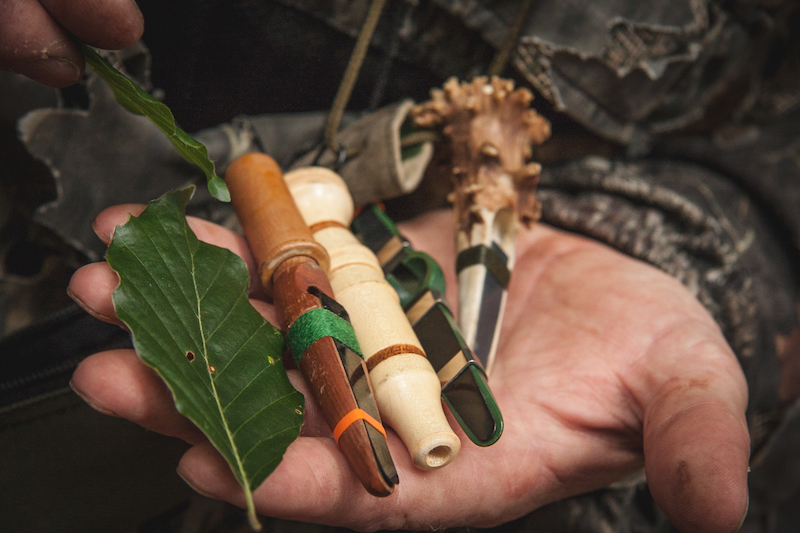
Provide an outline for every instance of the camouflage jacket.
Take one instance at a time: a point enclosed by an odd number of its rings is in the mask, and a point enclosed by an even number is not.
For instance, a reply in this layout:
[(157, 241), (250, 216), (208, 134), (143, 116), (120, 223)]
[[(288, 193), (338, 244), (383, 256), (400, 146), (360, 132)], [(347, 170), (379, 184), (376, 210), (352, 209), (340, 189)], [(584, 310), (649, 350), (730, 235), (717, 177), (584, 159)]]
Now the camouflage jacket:
[[(545, 223), (590, 237), (658, 267), (684, 282), (717, 320), (745, 370), (751, 394), (747, 415), (753, 443), (750, 512), (743, 531), (780, 532), (797, 523), (800, 494), (800, 462), (794, 457), (800, 443), (800, 337), (797, 289), (800, 254), (800, 52), (800, 8), (791, 0), (720, 2), (708, 0), (587, 2), (583, 0), (542, 0), (522, 14), (516, 0), (407, 0), (387, 3), (350, 102), (342, 135), (363, 135), (364, 121), (396, 102), (424, 99), (450, 75), (466, 79), (486, 73), (519, 15), (522, 22), (502, 74), (536, 91), (538, 108), (553, 122), (553, 139), (536, 153), (544, 168), (539, 190)], [(272, 153), (287, 167), (320, 144), (322, 127), (370, 2), (311, 0), (164, 2), (139, 0), (147, 25), (143, 44), (116, 57), (142, 85), (163, 97), (185, 129), (198, 132), (222, 164), (239, 150), (256, 148)], [(62, 291), (71, 270), (103, 255), (91, 231), (91, 221), (99, 209), (114, 203), (150, 200), (168, 188), (199, 179), (148, 126), (118, 110), (108, 94), (90, 75), (84, 84), (63, 90), (48, 89), (1, 73), (3, 150), (6, 167), (0, 199), (3, 269), (0, 273), (0, 314), (5, 354), (30, 347), (31, 333), (70, 306)], [(667, 531), (671, 528), (653, 503), (641, 477), (608, 488), (552, 504), (497, 531)], [(230, 531), (235, 527), (237, 512), (174, 488), (173, 506), (158, 516), (119, 512), (130, 522), (147, 515), (154, 531)], [(33, 413), (14, 408), (56, 391), (7, 386), (0, 437), (24, 447), (13, 428), (28, 427), (65, 411), (64, 398)], [(359, 201), (395, 196), (388, 204), (400, 218), (442, 204), (423, 177), (417, 195), (388, 175), (383, 189), (371, 189), (352, 176), (350, 186), (363, 189)], [(231, 215), (200, 194), (191, 208), (196, 214), (225, 223)], [(89, 163), (79, 156), (81, 147), (101, 144), (109, 148)], [(63, 352), (87, 354), (100, 346), (75, 348), (73, 337), (63, 338)], [(102, 346), (125, 342), (104, 330)], [(83, 192), (87, 182), (100, 183), (90, 199)], [(202, 516), (211, 516), (201, 528), (187, 529)], [(27, 479), (23, 472), (8, 483)]]

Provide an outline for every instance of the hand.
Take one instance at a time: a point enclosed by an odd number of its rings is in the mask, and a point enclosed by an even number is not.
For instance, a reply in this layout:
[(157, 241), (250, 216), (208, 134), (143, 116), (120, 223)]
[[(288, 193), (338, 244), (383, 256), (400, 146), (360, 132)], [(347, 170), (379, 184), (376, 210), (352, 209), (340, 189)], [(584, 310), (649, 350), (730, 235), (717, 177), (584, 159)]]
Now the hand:
[[(394, 494), (381, 500), (365, 493), (335, 446), (312, 401), (308, 400), (302, 436), (290, 446), (280, 466), (254, 494), (258, 511), (268, 516), (371, 530), (386, 528), (430, 529), (462, 525), (492, 526), (517, 518), (547, 503), (605, 486), (645, 467), (652, 496), (681, 531), (734, 532), (746, 513), (749, 438), (744, 416), (747, 399), (746, 384), (739, 365), (711, 317), (680, 283), (656, 269), (593, 242), (539, 225), (521, 233), (498, 354), (490, 383), (505, 419), (505, 432), (496, 445), (481, 449), (464, 438), (460, 454), (448, 467), (432, 472), (416, 471), (398, 437), (389, 431), (389, 442), (401, 481)], [(243, 506), (243, 494), (223, 459), (190, 422), (177, 413), (164, 383), (130, 351), (115, 351), (92, 355), (81, 364), (73, 376), (73, 387), (97, 409), (132, 420), (147, 428), (184, 439), (194, 445), (181, 460), (178, 471), (197, 491)], [(401, 227), (416, 248), (430, 252), (447, 269), (450, 302), (455, 302), (454, 248), (451, 241), (453, 217), (450, 212), (435, 212)], [(71, 281), (70, 292), (90, 313), (115, 322), (111, 296), (117, 277), (104, 262), (80, 268)], [(231, 248), (254, 267), (244, 239), (208, 222), (189, 220), (200, 239)], [(120, 206), (104, 211), (94, 224), (98, 235), (108, 243), (114, 227), (142, 207)], [(256, 300), (257, 307), (273, 319), (271, 307)], [(302, 380), (293, 374), (292, 381), (303, 392)]]
[(71, 36), (91, 45), (106, 49), (119, 49), (132, 45), (141, 37), (144, 27), (143, 17), (134, 0), (3, 0), (0, 4), (0, 69), (18, 73), (44, 84), (56, 87), (66, 87), (78, 81), (82, 75), (85, 66), (83, 56)]

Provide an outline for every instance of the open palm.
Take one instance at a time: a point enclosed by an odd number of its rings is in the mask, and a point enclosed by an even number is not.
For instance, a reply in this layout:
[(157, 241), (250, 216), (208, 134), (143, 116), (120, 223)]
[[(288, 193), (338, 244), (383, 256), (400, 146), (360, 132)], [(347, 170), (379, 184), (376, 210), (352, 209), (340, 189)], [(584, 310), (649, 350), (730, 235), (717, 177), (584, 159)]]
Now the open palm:
[[(368, 495), (351, 472), (310, 400), (302, 436), (291, 445), (282, 463), (255, 493), (257, 510), (269, 516), (347, 526), (356, 529), (427, 529), (462, 525), (489, 526), (511, 520), (551, 501), (606, 486), (644, 467), (653, 497), (681, 531), (735, 531), (746, 510), (749, 439), (744, 416), (747, 399), (746, 383), (736, 359), (709, 314), (682, 285), (662, 272), (591, 241), (539, 225), (521, 232), (499, 349), (490, 383), (505, 420), (505, 432), (496, 445), (481, 449), (464, 438), (461, 453), (451, 465), (432, 473), (415, 470), (401, 441), (391, 432), (388, 437), (401, 482), (392, 496), (380, 499)], [(195, 444), (181, 460), (179, 471), (199, 492), (243, 505), (242, 492), (222, 458), (191, 423), (176, 412), (164, 384), (130, 351), (116, 351), (89, 356), (74, 373), (73, 386), (96, 408)], [(115, 321), (110, 297), (117, 278), (105, 263), (80, 268), (71, 281), (70, 292), (89, 311), (104, 320)], [(454, 265), (451, 213), (436, 211), (401, 228), (417, 249), (430, 252), (444, 266)], [(243, 239), (207, 222), (191, 220), (192, 227), (201, 239), (231, 248), (254, 266)], [(97, 232), (107, 243), (115, 226), (142, 207), (118, 206), (102, 213), (95, 224)], [(452, 268), (447, 272), (451, 303), (456, 293)], [(275, 318), (269, 305), (253, 300), (269, 319)], [(302, 379), (291, 376), (297, 387), (303, 391)]]

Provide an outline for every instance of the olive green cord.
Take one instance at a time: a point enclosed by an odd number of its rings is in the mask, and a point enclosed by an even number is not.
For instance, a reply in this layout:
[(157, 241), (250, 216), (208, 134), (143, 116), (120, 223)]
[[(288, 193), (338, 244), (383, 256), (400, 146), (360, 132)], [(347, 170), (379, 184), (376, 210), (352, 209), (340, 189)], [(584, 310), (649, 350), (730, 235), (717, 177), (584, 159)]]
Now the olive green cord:
[(361, 67), (365, 58), (375, 29), (385, 4), (387, 0), (373, 0), (371, 4), (364, 23), (359, 34), (356, 44), (349, 61), (343, 78), (336, 93), (326, 125), (324, 137), (326, 146), (336, 154), (340, 149), (337, 140), (337, 134), (341, 120), (349, 100)]
[[(339, 153), (339, 167), (348, 158), (355, 155), (357, 150), (348, 150), (337, 142), (337, 134), (344, 112), (347, 106), (381, 14), (387, 0), (372, 0), (371, 4), (333, 102), (325, 127), (324, 138), (325, 146), (334, 153)], [(505, 69), (534, 0), (523, 0), (501, 48), (496, 53), (488, 69), (488, 76), (498, 76)], [(426, 130), (416, 130), (402, 136), (401, 147), (406, 148), (414, 145), (438, 140), (440, 136), (437, 132)]]
[(523, 0), (522, 3), (501, 47), (496, 53), (489, 67), (488, 76), (499, 76), (505, 68), (512, 52), (517, 43), (522, 27), (533, 4), (533, 0)]

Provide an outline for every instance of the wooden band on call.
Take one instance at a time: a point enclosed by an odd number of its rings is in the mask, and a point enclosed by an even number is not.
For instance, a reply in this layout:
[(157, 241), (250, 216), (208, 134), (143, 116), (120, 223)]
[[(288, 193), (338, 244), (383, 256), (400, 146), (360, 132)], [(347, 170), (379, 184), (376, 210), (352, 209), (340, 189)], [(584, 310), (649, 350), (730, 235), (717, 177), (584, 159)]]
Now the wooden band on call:
[(346, 429), (359, 420), (363, 420), (369, 424), (382, 434), (386, 439), (386, 431), (382, 424), (364, 410), (358, 408), (351, 411), (341, 419), (334, 429), (333, 432), (333, 436), (337, 444), (341, 435)]
[(337, 227), (347, 229), (349, 232), (349, 228), (343, 224), (337, 221), (333, 220), (328, 220), (326, 221), (319, 222), (309, 226), (311, 233), (313, 234), (329, 227)]
[(358, 240), (349, 229), (353, 215), (353, 200), (342, 178), (328, 169), (316, 167), (293, 170), (284, 176), (289, 189), (306, 223), (316, 229), (312, 236), (327, 250), (330, 260), (329, 279), (336, 299), (347, 311), (365, 360), (382, 422), (396, 431), (408, 449), (415, 467), (428, 470), (445, 466), (456, 456), (460, 448), (460, 440), (450, 427), (442, 407), (440, 382), (430, 362), (423, 355), (424, 351), (403, 310), (396, 292), (386, 280), (383, 270), (375, 254)]
[(248, 242), (258, 263), (260, 277), (265, 290), (271, 292), (273, 272), (284, 260), (294, 255), (309, 255), (326, 271), (329, 267), (329, 257), (324, 248), (316, 242), (302, 217), (294, 206), (294, 202), (285, 182), (280, 168), (274, 160), (265, 154), (251, 153), (240, 157), (229, 166), (224, 178), (231, 194), (232, 202), (245, 233)]
[[(355, 368), (361, 369), (363, 378), (365, 371), (363, 359), (352, 348), (359, 348), (352, 328), (346, 321), (347, 313), (333, 300), (333, 290), (324, 269), (329, 269), (330, 260), (324, 248), (314, 240), (288, 189), (276, 161), (264, 154), (246, 154), (229, 166), (226, 178), (234, 206), (258, 265), (260, 281), (272, 298), (282, 329), (287, 331), (288, 343), (308, 386), (308, 391), (318, 403), (320, 413), (332, 431), (351, 410), (361, 408), (379, 418), (375, 400), (366, 378), (351, 385), (350, 376)], [(338, 447), (365, 489), (374, 496), (389, 496), (398, 482), (398, 475), (384, 437), (364, 423), (354, 425), (338, 443)]]
[(423, 357), (426, 357), (425, 352), (418, 347), (410, 344), (394, 344), (396, 345), (389, 346), (374, 353), (367, 359), (366, 363), (368, 371), (371, 372), (379, 364), (389, 358), (397, 355), (406, 354), (416, 354)]

